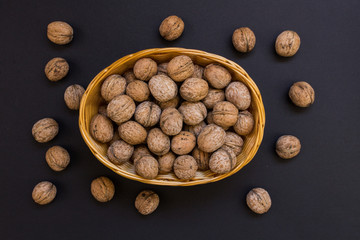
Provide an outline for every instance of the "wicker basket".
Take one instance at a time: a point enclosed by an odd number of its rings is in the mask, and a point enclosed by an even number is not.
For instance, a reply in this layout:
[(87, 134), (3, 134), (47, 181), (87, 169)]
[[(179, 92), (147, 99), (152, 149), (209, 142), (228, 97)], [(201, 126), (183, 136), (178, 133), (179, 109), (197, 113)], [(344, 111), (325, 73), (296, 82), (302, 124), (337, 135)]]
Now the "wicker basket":
[[(241, 67), (235, 63), (223, 57), (205, 52), (197, 50), (178, 48), (155, 48), (141, 51), (124, 57), (118, 60), (108, 67), (103, 70), (92, 80), (84, 94), (81, 103), (79, 113), (79, 125), (82, 136), (88, 146), (97, 159), (106, 166), (118, 174), (127, 178), (145, 183), (157, 185), (178, 186), (188, 186), (208, 183), (217, 181), (232, 175), (238, 171), (251, 161), (258, 149), (262, 141), (265, 123), (265, 113), (261, 95), (255, 83)], [(107, 148), (107, 144), (102, 144), (93, 139), (89, 132), (91, 118), (98, 112), (98, 108), (101, 102), (100, 89), (102, 83), (109, 75), (117, 73), (121, 74), (132, 67), (138, 59), (145, 57), (149, 57), (158, 62), (158, 63), (165, 62), (178, 55), (187, 55), (197, 64), (204, 66), (211, 63), (218, 63), (227, 68), (231, 73), (233, 78), (242, 82), (248, 87), (252, 97), (252, 103), (250, 109), (254, 117), (255, 125), (252, 133), (245, 137), (243, 149), (241, 153), (238, 157), (236, 166), (231, 172), (221, 175), (217, 175), (209, 171), (198, 171), (195, 177), (190, 181), (180, 181), (173, 173), (158, 175), (156, 179), (149, 180), (141, 177), (135, 173), (134, 166), (130, 163), (126, 163), (122, 165), (116, 165), (109, 161), (106, 155)]]

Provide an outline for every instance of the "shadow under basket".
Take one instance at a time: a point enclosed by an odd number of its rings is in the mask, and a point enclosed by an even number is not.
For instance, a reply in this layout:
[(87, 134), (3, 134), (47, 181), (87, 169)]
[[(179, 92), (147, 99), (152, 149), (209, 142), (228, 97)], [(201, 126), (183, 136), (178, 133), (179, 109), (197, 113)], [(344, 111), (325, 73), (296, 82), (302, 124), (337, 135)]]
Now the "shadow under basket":
[[(202, 51), (182, 48), (155, 48), (141, 51), (124, 57), (118, 60), (100, 72), (91, 82), (87, 88), (82, 98), (79, 113), (79, 127), (84, 140), (96, 158), (103, 164), (121, 176), (134, 180), (149, 184), (172, 186), (188, 186), (208, 183), (218, 181), (232, 175), (237, 172), (252, 160), (256, 153), (261, 143), (263, 137), (265, 122), (265, 112), (260, 92), (256, 85), (244, 69), (234, 62), (220, 56)], [(101, 86), (104, 80), (109, 76), (113, 74), (122, 74), (127, 70), (132, 68), (138, 59), (146, 57), (150, 57), (158, 63), (166, 62), (179, 55), (186, 55), (190, 57), (194, 63), (201, 66), (205, 66), (211, 63), (217, 63), (223, 66), (229, 70), (233, 79), (243, 82), (248, 88), (251, 94), (252, 102), (249, 110), (253, 114), (255, 122), (254, 128), (252, 132), (244, 138), (244, 145), (241, 153), (237, 158), (237, 162), (235, 168), (228, 173), (220, 175), (212, 173), (210, 170), (206, 171), (197, 171), (196, 175), (192, 180), (188, 181), (179, 180), (173, 173), (159, 175), (154, 179), (146, 179), (136, 174), (133, 164), (129, 162), (122, 165), (116, 165), (109, 161), (106, 154), (108, 145), (100, 143), (93, 139), (89, 131), (91, 119), (97, 113), (102, 100), (100, 93)]]

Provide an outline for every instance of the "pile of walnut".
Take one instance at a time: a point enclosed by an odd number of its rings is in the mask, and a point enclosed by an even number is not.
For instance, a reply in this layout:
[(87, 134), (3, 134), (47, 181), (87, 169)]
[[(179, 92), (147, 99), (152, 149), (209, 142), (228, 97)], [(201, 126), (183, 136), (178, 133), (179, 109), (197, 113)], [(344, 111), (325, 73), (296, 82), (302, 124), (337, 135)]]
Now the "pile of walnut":
[(137, 61), (131, 70), (127, 71), (122, 75), (114, 74), (106, 78), (101, 87), (101, 95), (107, 104), (99, 107), (99, 114), (93, 116), (90, 127), (90, 132), (94, 139), (102, 143), (109, 143), (107, 154), (109, 160), (116, 165), (120, 165), (129, 162), (133, 163), (137, 174), (146, 179), (154, 179), (160, 174), (175, 173), (176, 177), (182, 180), (190, 180), (195, 177), (197, 170), (205, 171), (209, 169), (216, 174), (224, 174), (229, 172), (236, 166), (237, 156), (242, 152), (243, 138), (252, 131), (254, 124), (253, 116), (248, 110), (251, 104), (251, 95), (247, 87), (241, 82), (233, 79), (229, 71), (220, 65), (216, 64), (210, 64), (205, 67), (194, 64), (190, 57), (184, 55), (180, 55), (165, 63), (158, 64), (150, 58), (142, 58)]

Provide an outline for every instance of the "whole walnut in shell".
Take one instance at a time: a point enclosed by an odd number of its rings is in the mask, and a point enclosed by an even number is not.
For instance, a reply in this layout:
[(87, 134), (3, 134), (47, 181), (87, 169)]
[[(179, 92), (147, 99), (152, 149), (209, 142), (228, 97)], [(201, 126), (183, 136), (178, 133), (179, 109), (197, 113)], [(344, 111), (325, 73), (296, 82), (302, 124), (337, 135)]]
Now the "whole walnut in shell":
[(107, 155), (109, 159), (112, 163), (120, 165), (128, 161), (131, 157), (134, 151), (134, 146), (131, 145), (121, 140), (116, 140), (118, 141), (114, 141), (109, 147), (107, 151)]
[(68, 108), (72, 110), (78, 110), (80, 107), (80, 103), (83, 95), (85, 91), (85, 89), (81, 86), (77, 84), (76, 84), (69, 86), (65, 91), (64, 96), (64, 100)]
[(211, 111), (209, 112), (208, 112), (206, 120), (207, 124), (214, 124), (213, 116), (213, 112)]
[(203, 75), (204, 71), (204, 67), (200, 66), (196, 64), (194, 64), (194, 72), (192, 76), (192, 78), (198, 78), (203, 79), (204, 77)]
[(59, 128), (58, 124), (54, 119), (50, 118), (43, 118), (35, 123), (32, 128), (32, 134), (34, 138), (37, 142), (43, 143), (48, 142), (51, 140), (58, 134)]
[(107, 116), (107, 108), (106, 110), (107, 106), (108, 105), (100, 105), (98, 109), (98, 113), (103, 115), (106, 116)]
[(194, 125), (185, 125), (184, 130), (185, 131), (191, 132), (192, 133), (197, 137), (200, 133), (203, 128), (207, 125), (204, 121), (203, 121), (198, 124)]
[(171, 141), (171, 150), (176, 154), (180, 155), (184, 155), (189, 153), (193, 150), (196, 145), (196, 137), (193, 133), (185, 131), (181, 131), (178, 135), (174, 136)]
[(262, 188), (254, 188), (247, 194), (246, 198), (246, 201), (249, 208), (254, 212), (258, 214), (262, 214), (267, 212), (270, 208), (272, 204), (272, 202), (270, 196), (266, 190)]
[(233, 82), (228, 85), (225, 92), (226, 100), (232, 103), (240, 110), (245, 110), (249, 108), (251, 103), (251, 95), (247, 87), (241, 82), (236, 81), (238, 82)]
[(204, 74), (205, 79), (209, 82), (212, 87), (218, 89), (222, 89), (224, 88), (230, 83), (231, 79), (231, 75), (229, 71), (225, 68), (217, 64), (210, 64), (205, 67)]
[(52, 170), (57, 171), (61, 171), (65, 169), (68, 165), (70, 162), (70, 156), (67, 150), (64, 148), (60, 146), (53, 146), (47, 150), (45, 157), (47, 163)]
[(136, 107), (135, 116), (135, 120), (139, 123), (145, 127), (151, 127), (155, 125), (159, 122), (161, 113), (161, 110), (159, 106), (154, 103), (149, 101), (146, 101), (141, 103)]
[(183, 119), (186, 124), (190, 125), (194, 125), (198, 124), (206, 118), (207, 114), (207, 110), (204, 104), (200, 102), (183, 102), (179, 108), (178, 111), (182, 114), (184, 118)]
[(205, 152), (213, 152), (220, 148), (224, 143), (225, 142), (226, 132), (220, 127), (214, 124), (210, 124), (206, 126), (202, 129), (202, 130), (198, 136), (197, 140), (198, 146), (199, 149)]
[(144, 178), (149, 179), (153, 179), (158, 175), (159, 167), (158, 161), (153, 157), (150, 155), (144, 155), (138, 160), (134, 163), (135, 165), (135, 170), (137, 174)]
[(235, 133), (231, 132), (226, 132), (226, 134), (224, 146), (226, 146), (230, 148), (234, 151), (235, 155), (237, 156), (241, 153), (243, 144), (243, 140), (240, 136)]
[(170, 77), (175, 81), (177, 82), (181, 82), (190, 77), (194, 74), (194, 65), (190, 57), (183, 55), (179, 55), (181, 56), (174, 57), (169, 63), (167, 67), (167, 72)]
[(127, 85), (128, 84), (136, 80), (136, 77), (132, 69), (128, 70), (123, 74), (123, 76), (126, 80)]
[(104, 143), (111, 141), (113, 137), (114, 131), (113, 125), (112, 123), (107, 117), (100, 114), (98, 114), (94, 116), (93, 117), (90, 124), (90, 132), (93, 138), (98, 141)]
[(241, 111), (240, 113), (239, 111), (238, 119), (234, 127), (235, 132), (240, 135), (248, 135), (253, 129), (255, 122), (252, 114), (248, 111)]
[(236, 50), (243, 53), (250, 52), (254, 47), (256, 42), (256, 38), (254, 33), (250, 28), (246, 27), (243, 27), (236, 29), (233, 34), (232, 39), (233, 44)]
[(116, 141), (121, 140), (118, 130), (119, 129), (114, 129), (114, 132), (112, 140), (109, 142), (109, 146), (110, 145)]
[(198, 169), (197, 163), (195, 159), (192, 156), (188, 155), (183, 155), (176, 158), (174, 164), (174, 172), (176, 176), (180, 179), (185, 180), (189, 180), (195, 177), (197, 169)]
[(159, 168), (159, 172), (160, 174), (164, 174), (168, 173), (172, 171), (174, 162), (176, 157), (174, 153), (170, 152), (169, 152), (164, 155), (163, 155), (158, 158)]
[(154, 128), (149, 131), (147, 139), (147, 144), (150, 151), (155, 154), (160, 156), (166, 154), (170, 149), (170, 141), (169, 137), (162, 132), (159, 128)]
[(167, 75), (167, 70), (168, 62), (164, 62), (166, 63), (162, 63), (158, 65), (158, 70), (157, 74), (159, 75), (160, 74)]
[(154, 98), (160, 102), (165, 102), (175, 98), (178, 92), (178, 88), (175, 82), (171, 79), (165, 75), (155, 75), (150, 79), (149, 83), (149, 87), (150, 91)]
[(69, 70), (69, 65), (65, 59), (63, 58), (58, 57), (51, 59), (46, 65), (44, 70), (46, 76), (49, 80), (54, 82), (62, 79), (68, 74)]
[(120, 124), (129, 120), (133, 115), (135, 111), (136, 106), (134, 102), (129, 96), (125, 95), (121, 95), (114, 97), (109, 103), (107, 107), (107, 116), (116, 123)]
[(147, 136), (147, 132), (145, 128), (138, 123), (134, 121), (127, 121), (119, 126), (118, 131), (121, 139), (128, 143), (128, 144), (135, 145), (140, 144), (145, 142)]
[(217, 103), (225, 100), (225, 94), (223, 90), (217, 89), (209, 89), (207, 96), (201, 101), (204, 103), (204, 104), (208, 109), (212, 109), (215, 105)]
[(275, 44), (275, 49), (278, 55), (285, 57), (290, 57), (296, 54), (300, 47), (301, 42), (299, 36), (296, 32), (289, 30), (286, 31), (283, 31), (277, 38)]
[(48, 204), (53, 201), (56, 196), (57, 191), (56, 186), (52, 183), (48, 181), (42, 181), (35, 186), (32, 192), (32, 197), (34, 201), (35, 202), (40, 205), (44, 205)]
[(192, 153), (193, 158), (195, 159), (198, 165), (198, 169), (204, 171), (209, 169), (209, 162), (210, 154), (206, 152), (202, 151), (197, 147), (195, 147)]
[(163, 110), (160, 117), (160, 127), (163, 132), (167, 135), (172, 136), (178, 134), (182, 130), (183, 124), (183, 117), (181, 113), (175, 108), (170, 107)]
[(113, 74), (109, 76), (108, 76), (102, 84), (101, 89), (101, 95), (105, 100), (105, 101), (109, 102), (115, 97), (119, 95), (124, 94), (126, 87), (126, 79), (120, 75), (118, 74)]
[(180, 88), (180, 94), (182, 98), (186, 100), (186, 101), (195, 102), (199, 101), (203, 99), (207, 96), (209, 87), (208, 88), (208, 84), (205, 80), (198, 78), (187, 78), (183, 83)]
[(148, 99), (150, 95), (150, 91), (147, 84), (144, 81), (136, 80), (127, 85), (126, 90), (126, 94), (132, 98), (134, 100), (138, 102), (142, 102), (147, 100)]
[(219, 174), (224, 174), (229, 172), (235, 167), (236, 163), (236, 156), (234, 152), (231, 148), (224, 146), (212, 154), (209, 160), (209, 167), (212, 172)]
[(151, 77), (152, 77), (157, 74), (157, 63), (153, 60), (150, 58), (142, 58), (138, 60), (137, 60), (134, 66), (133, 71), (136, 78), (140, 80), (147, 81), (151, 79)]
[(163, 110), (167, 108), (174, 107), (172, 108), (177, 108), (178, 105), (180, 101), (180, 99), (178, 95), (177, 94), (174, 98), (167, 101), (163, 102), (156, 101), (156, 102), (160, 107)]
[(297, 137), (290, 135), (283, 135), (277, 140), (276, 145), (276, 151), (279, 157), (283, 158), (284, 159), (288, 159), (292, 158), (296, 156), (300, 153), (301, 148), (301, 144), (299, 139)]
[(130, 160), (135, 164), (135, 162), (141, 158), (142, 157), (146, 155), (150, 155), (151, 157), (151, 154), (148, 148), (146, 147), (148, 146), (142, 145), (139, 145), (135, 146), (134, 150), (133, 155), (132, 155)]
[(180, 37), (184, 29), (184, 24), (183, 20), (180, 17), (173, 15), (164, 19), (161, 24), (159, 28), (160, 35), (165, 39), (169, 41), (172, 41)]
[(103, 176), (93, 180), (91, 184), (91, 192), (93, 196), (97, 201), (102, 202), (106, 202), (110, 201), (113, 197), (115, 192), (115, 187), (113, 183), (109, 178)]
[(145, 190), (141, 192), (140, 192), (136, 198), (135, 203), (135, 207), (139, 212), (140, 214), (144, 215), (148, 215), (154, 212), (157, 208), (159, 204), (159, 196), (154, 192), (150, 190)]
[(303, 107), (308, 107), (312, 104), (314, 103), (315, 98), (315, 94), (314, 90), (311, 85), (306, 82), (295, 82), (291, 87), (289, 91), (289, 96), (292, 101), (296, 106)]
[(47, 36), (50, 41), (54, 43), (59, 45), (63, 45), (67, 44), (71, 42), (73, 38), (73, 29), (68, 23), (61, 21), (55, 21), (50, 23), (47, 27)]
[(218, 102), (214, 107), (212, 112), (213, 116), (213, 119), (214, 123), (224, 128), (227, 128), (233, 126), (237, 122), (238, 116), (238, 110), (235, 105), (231, 103), (226, 101), (221, 101), (223, 102)]

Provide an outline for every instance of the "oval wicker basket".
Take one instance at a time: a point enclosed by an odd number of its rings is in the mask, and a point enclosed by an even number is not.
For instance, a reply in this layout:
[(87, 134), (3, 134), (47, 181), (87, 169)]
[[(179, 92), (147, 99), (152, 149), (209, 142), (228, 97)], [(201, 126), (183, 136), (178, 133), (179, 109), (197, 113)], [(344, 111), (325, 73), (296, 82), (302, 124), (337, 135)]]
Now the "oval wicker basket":
[[(106, 166), (118, 174), (129, 179), (136, 180), (145, 183), (157, 185), (178, 186), (188, 186), (208, 183), (217, 181), (232, 175), (237, 172), (252, 160), (256, 153), (261, 143), (263, 137), (265, 122), (265, 113), (261, 95), (256, 85), (244, 69), (232, 61), (220, 56), (202, 51), (182, 48), (155, 48), (141, 51), (124, 57), (118, 60), (111, 65), (100, 72), (91, 82), (85, 92), (82, 99), (79, 112), (79, 125), (82, 136), (88, 146), (97, 159)], [(241, 81), (248, 87), (252, 97), (252, 102), (250, 109), (254, 117), (255, 125), (252, 133), (245, 137), (243, 149), (241, 153), (238, 157), (236, 166), (231, 172), (221, 175), (217, 175), (209, 171), (198, 171), (195, 177), (190, 181), (181, 181), (172, 173), (168, 174), (158, 175), (156, 179), (149, 180), (141, 177), (135, 173), (134, 166), (130, 163), (126, 163), (122, 165), (116, 165), (109, 161), (106, 155), (107, 148), (107, 144), (102, 144), (93, 139), (89, 132), (90, 123), (92, 116), (98, 112), (98, 108), (101, 102), (100, 89), (102, 82), (110, 75), (116, 73), (121, 74), (132, 67), (138, 59), (145, 57), (150, 57), (159, 63), (168, 61), (172, 58), (179, 55), (187, 55), (197, 64), (204, 66), (211, 63), (218, 63), (227, 68), (232, 75), (233, 79)]]

